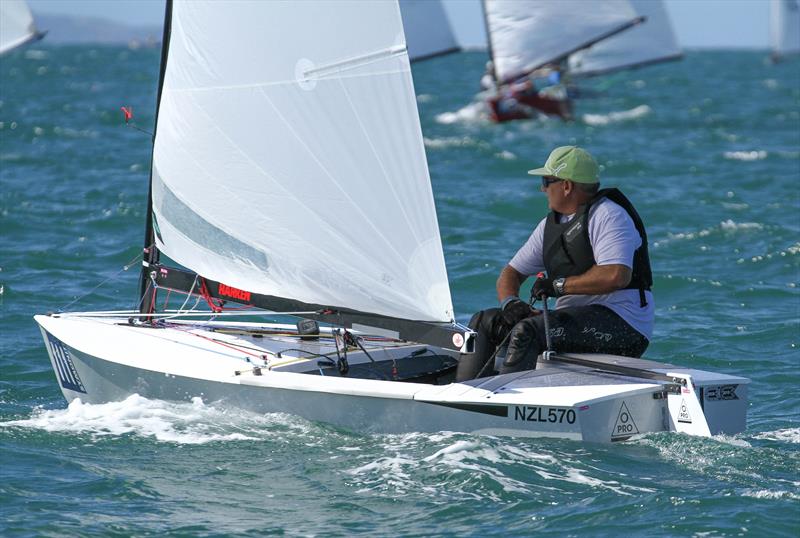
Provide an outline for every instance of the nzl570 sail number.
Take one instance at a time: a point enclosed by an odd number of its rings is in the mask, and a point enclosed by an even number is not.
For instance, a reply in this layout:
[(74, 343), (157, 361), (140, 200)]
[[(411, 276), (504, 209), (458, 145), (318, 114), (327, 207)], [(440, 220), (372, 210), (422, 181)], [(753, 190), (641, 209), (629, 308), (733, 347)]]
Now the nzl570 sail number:
[(524, 421), (550, 423), (563, 423), (574, 424), (576, 420), (576, 414), (573, 409), (565, 408), (539, 407), (537, 406), (515, 406), (514, 420)]

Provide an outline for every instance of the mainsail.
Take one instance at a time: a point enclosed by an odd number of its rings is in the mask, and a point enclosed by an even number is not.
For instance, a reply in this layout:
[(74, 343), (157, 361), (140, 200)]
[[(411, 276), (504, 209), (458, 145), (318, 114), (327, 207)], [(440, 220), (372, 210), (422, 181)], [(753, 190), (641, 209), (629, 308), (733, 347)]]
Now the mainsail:
[(453, 310), (400, 14), (397, 2), (252, 1), (205, 2), (196, 0), (168, 2), (168, 24), (153, 155), (151, 188), (154, 240), (159, 252), (204, 277), (259, 294), (411, 320), (452, 322)]
[(585, 48), (600, 40), (620, 32), (641, 21), (628, 0), (573, 0), (569, 1), (549, 0), (484, 0), (484, 9), (490, 52), (493, 61), (496, 80), (501, 83), (507, 83), (549, 63), (559, 62), (575, 51)]
[(460, 47), (457, 43), (443, 5), (440, 0), (399, 0), (400, 7), (410, 60), (415, 61), (458, 51)]
[(681, 58), (682, 52), (676, 41), (669, 17), (661, 0), (629, 0), (639, 16), (645, 17), (644, 23), (619, 34), (599, 42), (589, 48), (577, 52), (569, 57), (568, 70), (571, 75), (586, 76), (601, 74)]
[(0, 0), (0, 55), (8, 52), (26, 43), (43, 37), (44, 33), (39, 32), (36, 27), (30, 10), (24, 0)]
[(770, 43), (773, 55), (776, 58), (789, 54), (800, 53), (800, 1), (796, 0), (771, 0), (770, 11)]

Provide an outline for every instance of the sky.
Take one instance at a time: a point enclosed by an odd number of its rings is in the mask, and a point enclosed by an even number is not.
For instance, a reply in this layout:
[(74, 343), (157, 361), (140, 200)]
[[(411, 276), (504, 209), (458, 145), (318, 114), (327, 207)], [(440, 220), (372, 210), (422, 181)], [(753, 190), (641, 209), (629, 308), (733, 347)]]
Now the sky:
[[(664, 0), (667, 11), (672, 21), (679, 44), (685, 48), (768, 48), (769, 0)], [(75, 15), (99, 17), (131, 25), (159, 25), (163, 22), (164, 0), (27, 0), (34, 13)], [(464, 46), (479, 47), (485, 43), (483, 22), (479, 0), (443, 0), (460, 43)]]

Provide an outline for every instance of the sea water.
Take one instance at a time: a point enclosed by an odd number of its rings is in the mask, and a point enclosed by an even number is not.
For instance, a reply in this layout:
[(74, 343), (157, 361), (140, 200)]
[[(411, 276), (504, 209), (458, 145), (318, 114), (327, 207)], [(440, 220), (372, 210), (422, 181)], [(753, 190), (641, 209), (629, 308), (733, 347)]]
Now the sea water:
[(586, 536), (797, 536), (800, 531), (800, 401), (798, 394), (800, 312), (800, 61), (768, 64), (766, 51), (689, 51), (683, 61), (579, 82), (585, 96), (577, 101), (574, 123), (545, 119), (494, 125), (473, 101), (485, 60), (483, 52), (461, 53), (413, 65), (414, 78), (454, 304), (461, 322), (476, 310), (496, 304), (494, 283), (498, 273), (546, 212), (545, 199), (526, 170), (542, 164), (553, 146), (576, 143), (589, 149), (601, 162), (603, 185), (620, 187), (636, 205), (649, 229), (658, 323), (647, 357), (751, 378), (748, 430), (742, 434), (704, 439), (660, 433), (622, 444), (600, 445), (549, 439), (514, 439), (455, 434), (364, 435), (288, 415), (258, 415), (199, 401), (172, 403), (136, 397), (103, 405), (64, 402), (32, 315), (60, 309), (121, 309), (134, 307), (145, 211), (151, 147), (150, 136), (124, 125), (120, 106), (132, 106), (137, 127), (153, 130), (159, 50), (37, 44), (0, 60), (0, 536), (229, 535), (347, 536), (358, 533), (385, 536)]

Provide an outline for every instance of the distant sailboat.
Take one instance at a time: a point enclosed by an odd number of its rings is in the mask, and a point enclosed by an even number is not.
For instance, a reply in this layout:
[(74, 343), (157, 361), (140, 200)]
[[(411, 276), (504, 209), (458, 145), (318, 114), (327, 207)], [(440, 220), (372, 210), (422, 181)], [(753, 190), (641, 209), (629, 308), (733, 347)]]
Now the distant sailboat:
[(412, 62), (459, 51), (460, 49), (441, 0), (399, 0), (400, 7), (407, 44), (409, 58)]
[(37, 30), (32, 14), (25, 0), (0, 0), (0, 55), (4, 54), (31, 41), (35, 41), (44, 37), (45, 33)]
[(588, 48), (570, 55), (567, 66), (570, 77), (590, 76), (610, 73), (616, 71), (640, 67), (656, 63), (681, 59), (683, 54), (677, 42), (666, 10), (661, 0), (630, 0), (637, 14), (645, 18), (644, 23), (607, 39), (601, 41)]
[[(746, 422), (748, 379), (632, 358), (593, 354), (544, 356), (534, 371), (492, 376), (461, 383), (453, 381), (460, 353), (473, 353), (475, 334), (455, 320), (399, 6), (396, 2), (316, 1), (167, 2), (138, 310), (35, 315), (64, 398), (93, 404), (121, 400), (135, 393), (148, 398), (185, 401), (196, 397), (258, 412), (284, 412), (361, 431), (396, 433), (445, 430), (496, 435), (560, 437), (598, 442), (620, 441), (651, 431), (677, 431), (702, 436), (743, 431)], [(273, 321), (277, 315), (296, 315), (297, 325)], [(179, 294), (179, 309), (169, 308), (169, 298)], [(241, 314), (264, 321), (236, 322)]]
[(773, 61), (778, 61), (785, 56), (800, 53), (800, 0), (771, 0), (770, 9), (770, 42)]
[(484, 0), (483, 5), (487, 32), (492, 74), (499, 92), (487, 101), (494, 121), (502, 121), (530, 117), (530, 108), (565, 118), (571, 117), (572, 104), (565, 91), (542, 93), (525, 78), (541, 68), (554, 65), (557, 71), (570, 55), (626, 30), (642, 21), (628, 0), (576, 0), (567, 2), (554, 0)]

